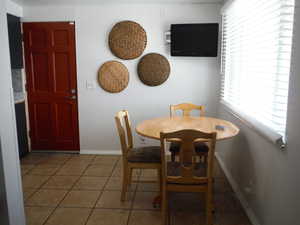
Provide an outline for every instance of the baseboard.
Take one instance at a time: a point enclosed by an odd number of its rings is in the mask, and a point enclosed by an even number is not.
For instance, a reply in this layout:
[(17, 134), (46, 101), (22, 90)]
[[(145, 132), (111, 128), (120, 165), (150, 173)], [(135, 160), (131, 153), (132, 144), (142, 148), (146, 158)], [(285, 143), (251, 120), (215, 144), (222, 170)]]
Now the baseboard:
[(104, 155), (120, 155), (122, 154), (121, 150), (80, 150), (80, 154), (89, 154)]
[(249, 204), (241, 190), (231, 174), (227, 168), (225, 164), (218, 153), (217, 151), (216, 154), (215, 154), (218, 161), (227, 178), (235, 193), (246, 213), (249, 219), (253, 225), (260, 225), (256, 216), (252, 209), (250, 208)]

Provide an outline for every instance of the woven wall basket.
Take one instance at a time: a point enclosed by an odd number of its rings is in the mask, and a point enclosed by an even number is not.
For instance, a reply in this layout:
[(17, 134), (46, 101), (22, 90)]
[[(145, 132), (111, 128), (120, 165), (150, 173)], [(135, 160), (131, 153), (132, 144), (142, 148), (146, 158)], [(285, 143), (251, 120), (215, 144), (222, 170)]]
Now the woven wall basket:
[(113, 54), (119, 58), (124, 59), (133, 59), (139, 57), (143, 52), (146, 46), (147, 42), (147, 38), (145, 30), (138, 23), (131, 21), (123, 21), (114, 25), (109, 35), (109, 46)]
[(170, 65), (167, 59), (163, 56), (159, 54), (155, 53), (151, 53), (142, 57), (138, 65), (138, 74), (141, 81), (145, 84), (151, 86), (155, 86), (159, 85), (163, 83), (168, 79), (170, 72)]
[(120, 92), (126, 88), (129, 82), (129, 73), (125, 65), (117, 61), (108, 61), (103, 64), (100, 68), (98, 72), (98, 80), (101, 87), (105, 90), (111, 93), (116, 93)]

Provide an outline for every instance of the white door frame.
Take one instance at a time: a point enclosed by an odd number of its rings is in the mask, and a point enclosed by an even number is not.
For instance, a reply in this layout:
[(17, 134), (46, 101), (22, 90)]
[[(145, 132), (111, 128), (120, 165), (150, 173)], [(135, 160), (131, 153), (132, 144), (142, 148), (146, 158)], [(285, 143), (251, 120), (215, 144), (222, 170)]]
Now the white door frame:
[[(1, 151), (3, 168), (0, 168), (3, 172), (4, 183), (6, 191), (6, 203), (8, 210), (8, 215), (3, 215), (8, 217), (9, 225), (25, 225), (24, 205), (20, 171), (20, 165), (18, 153), (18, 148), (15, 115), (11, 75), (9, 51), (8, 33), (7, 29), (6, 2), (1, 0), (0, 3), (0, 65), (0, 125)], [(4, 217), (2, 221), (6, 221)]]

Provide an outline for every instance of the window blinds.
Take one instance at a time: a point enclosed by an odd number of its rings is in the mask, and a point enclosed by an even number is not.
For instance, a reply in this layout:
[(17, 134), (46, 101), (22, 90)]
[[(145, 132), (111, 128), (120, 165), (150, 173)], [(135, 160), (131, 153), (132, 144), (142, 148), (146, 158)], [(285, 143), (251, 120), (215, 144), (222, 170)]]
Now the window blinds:
[(281, 136), (285, 136), (288, 93), (291, 56), (294, 10), (294, 0), (233, 0), (226, 8), (222, 10), (222, 41), (221, 70), (222, 74), (221, 99), (228, 105), (237, 109), (248, 116), (253, 118)]

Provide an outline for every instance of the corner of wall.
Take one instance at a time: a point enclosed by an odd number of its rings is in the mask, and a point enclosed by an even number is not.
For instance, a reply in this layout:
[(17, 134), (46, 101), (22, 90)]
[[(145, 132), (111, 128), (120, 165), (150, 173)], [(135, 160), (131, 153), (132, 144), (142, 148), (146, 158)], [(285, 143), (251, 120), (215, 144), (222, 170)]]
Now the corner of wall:
[(6, 0), (6, 9), (7, 13), (14, 15), (14, 16), (23, 17), (23, 6), (20, 6), (22, 5), (16, 3), (11, 0)]

